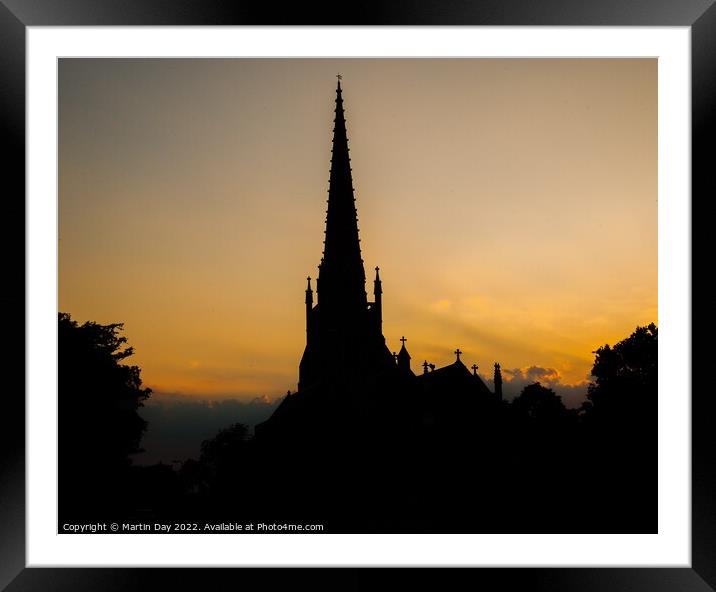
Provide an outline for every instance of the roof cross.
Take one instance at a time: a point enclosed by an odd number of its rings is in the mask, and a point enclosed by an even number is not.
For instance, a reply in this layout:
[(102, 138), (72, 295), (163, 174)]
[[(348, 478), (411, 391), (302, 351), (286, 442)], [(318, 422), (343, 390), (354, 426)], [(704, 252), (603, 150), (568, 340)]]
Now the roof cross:
[(457, 361), (460, 361), (460, 356), (463, 352), (458, 348), (453, 352), (455, 353), (457, 357)]
[(472, 367), (474, 376), (475, 375), (477, 375), (478, 364), (473, 364)]
[(400, 340), (402, 343), (404, 347), (405, 343), (407, 340), (403, 335)]

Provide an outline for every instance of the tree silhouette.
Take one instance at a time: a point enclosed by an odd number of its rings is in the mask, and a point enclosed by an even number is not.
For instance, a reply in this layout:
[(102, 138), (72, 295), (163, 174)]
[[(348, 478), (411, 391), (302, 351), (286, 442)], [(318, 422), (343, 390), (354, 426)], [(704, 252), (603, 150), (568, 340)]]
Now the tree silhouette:
[(591, 375), (596, 379), (589, 385), (587, 397), (589, 405), (585, 406), (585, 414), (593, 421), (619, 425), (655, 422), (658, 370), (658, 328), (652, 323), (646, 326), (637, 327), (632, 334), (612, 347), (607, 344), (597, 349)]
[(211, 439), (203, 441), (201, 445), (200, 461), (215, 471), (221, 469), (227, 465), (233, 464), (247, 445), (248, 435), (248, 427), (240, 423), (235, 423), (228, 427), (219, 431), (215, 437)]
[(562, 419), (566, 413), (566, 409), (562, 401), (561, 397), (557, 395), (553, 389), (543, 386), (540, 382), (536, 382), (524, 387), (519, 396), (514, 399), (512, 404), (515, 410), (524, 414), (534, 420), (542, 422), (547, 421), (556, 421)]
[(249, 458), (251, 444), (248, 427), (240, 423), (235, 423), (226, 428), (221, 430), (211, 439), (203, 441), (200, 448), (199, 467), (197, 473), (201, 479), (201, 489), (207, 488), (214, 502), (224, 503), (227, 497), (231, 503), (235, 503), (237, 491), (245, 484), (247, 474), (251, 473), (252, 459)]
[(615, 507), (623, 513), (624, 520), (628, 520), (643, 532), (655, 532), (658, 505), (657, 408), (657, 367), (658, 331), (656, 325), (652, 323), (646, 326), (637, 327), (631, 335), (613, 346), (605, 345), (596, 350), (592, 374), (594, 378), (588, 389), (588, 400), (582, 408), (583, 428), (584, 462), (597, 478), (590, 492), (594, 499), (606, 500), (613, 496), (615, 483), (619, 486), (620, 505), (613, 504), (605, 514), (615, 515)]
[(104, 325), (89, 321), (80, 326), (68, 313), (58, 313), (58, 397), (60, 496), (70, 508), (85, 505), (97, 507), (116, 500), (127, 480), (127, 471), (131, 463), (129, 455), (141, 451), (140, 442), (147, 425), (136, 411), (151, 394), (151, 390), (142, 386), (139, 367), (120, 363), (133, 354), (133, 349), (126, 346), (127, 339), (119, 334), (124, 326), (120, 323)]

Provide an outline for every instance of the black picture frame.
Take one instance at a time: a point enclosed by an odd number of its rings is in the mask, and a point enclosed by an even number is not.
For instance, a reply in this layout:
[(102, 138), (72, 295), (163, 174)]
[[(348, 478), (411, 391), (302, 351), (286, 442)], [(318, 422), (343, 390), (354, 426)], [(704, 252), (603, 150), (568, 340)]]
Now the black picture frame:
[[(25, 413), (23, 365), (25, 354), (25, 263), (23, 255), (25, 216), (25, 28), (33, 26), (331, 25), (634, 26), (678, 26), (691, 28), (692, 89), (692, 220), (709, 220), (711, 198), (715, 195), (710, 152), (711, 138), (716, 138), (716, 8), (713, 0), (607, 0), (593, 1), (545, 0), (539, 3), (526, 0), (451, 0), (364, 2), (325, 6), (320, 3), (271, 3), (201, 0), (0, 0), (0, 107), (4, 220), (3, 242), (5, 287), (1, 297), (6, 312), (2, 359), (7, 369), (0, 432), (0, 588), (15, 592), (26, 590), (133, 590), (198, 588), (220, 590), (249, 586), (275, 587), (308, 584), (313, 588), (339, 590), (382, 587), (389, 579), (399, 579), (403, 588), (416, 574), (422, 584), (451, 590), (453, 580), (468, 577), (476, 589), (595, 590), (661, 590), (700, 591), (716, 590), (716, 433), (711, 426), (714, 405), (712, 393), (692, 379), (692, 560), (690, 568), (494, 568), (422, 570), (398, 570), (363, 568), (327, 569), (242, 569), (240, 574), (233, 569), (129, 568), (25, 568)], [(692, 269), (701, 271), (692, 275), (692, 295), (699, 295), (698, 283), (706, 281), (708, 250), (694, 247)], [(707, 349), (693, 350), (691, 367), (708, 368)], [(697, 298), (693, 298), (693, 309), (700, 310)]]

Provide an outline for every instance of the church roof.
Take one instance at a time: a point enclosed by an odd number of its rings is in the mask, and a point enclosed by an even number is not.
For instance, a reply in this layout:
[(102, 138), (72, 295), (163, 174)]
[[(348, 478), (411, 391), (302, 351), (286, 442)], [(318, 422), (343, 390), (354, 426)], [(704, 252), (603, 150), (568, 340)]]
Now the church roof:
[(419, 378), (423, 380), (436, 380), (446, 378), (448, 377), (459, 378), (465, 377), (470, 378), (472, 375), (468, 369), (461, 360), (457, 360), (452, 364), (436, 369), (430, 372), (419, 375)]
[(439, 388), (465, 388), (479, 392), (486, 393), (491, 392), (479, 375), (471, 373), (461, 360), (457, 360), (452, 364), (448, 365), (430, 372), (417, 375), (416, 379), (428, 389)]

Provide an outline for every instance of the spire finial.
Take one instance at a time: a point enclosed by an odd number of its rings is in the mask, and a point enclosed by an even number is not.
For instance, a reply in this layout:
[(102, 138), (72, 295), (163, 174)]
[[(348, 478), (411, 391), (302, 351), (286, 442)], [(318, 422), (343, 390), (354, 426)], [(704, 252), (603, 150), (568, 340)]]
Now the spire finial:
[(307, 278), (307, 291), (311, 291), (312, 290), (311, 283), (311, 278), (309, 275)]
[(477, 375), (478, 365), (476, 364), (474, 364), (472, 365), (473, 375)]
[(400, 340), (402, 343), (404, 347), (405, 343), (407, 340), (403, 335), (400, 339)]
[(429, 365), (427, 361), (426, 359), (422, 365), (424, 370), (424, 374), (426, 374), (428, 373), (428, 369)]
[(458, 348), (452, 353), (455, 353), (457, 358), (456, 362), (457, 361), (460, 361), (460, 356), (463, 352)]

